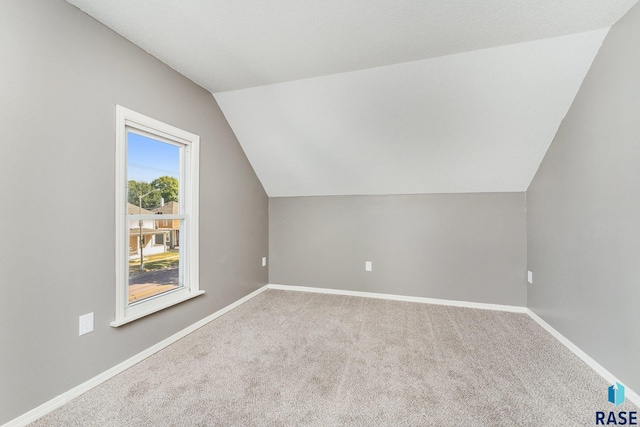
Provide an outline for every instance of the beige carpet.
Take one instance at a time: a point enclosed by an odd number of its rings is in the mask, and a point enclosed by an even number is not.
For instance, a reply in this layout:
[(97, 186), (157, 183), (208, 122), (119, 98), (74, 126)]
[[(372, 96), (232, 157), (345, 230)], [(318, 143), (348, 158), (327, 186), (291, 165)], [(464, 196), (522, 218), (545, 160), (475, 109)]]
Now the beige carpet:
[(268, 290), (181, 340), (32, 424), (36, 426), (470, 426), (594, 426), (596, 411), (639, 410), (628, 402), (617, 408), (606, 401), (608, 384), (526, 315), (501, 312), (343, 296)]

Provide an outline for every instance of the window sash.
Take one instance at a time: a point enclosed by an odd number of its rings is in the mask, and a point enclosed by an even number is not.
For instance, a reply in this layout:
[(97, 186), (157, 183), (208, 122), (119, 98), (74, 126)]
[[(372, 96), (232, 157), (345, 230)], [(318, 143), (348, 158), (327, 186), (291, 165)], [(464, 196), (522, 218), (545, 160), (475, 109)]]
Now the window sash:
[[(187, 261), (189, 252), (189, 245), (186, 240), (188, 237), (188, 225), (186, 220), (181, 220), (178, 229), (179, 232), (178, 239), (178, 288), (170, 291), (164, 292), (155, 296), (138, 301), (129, 302), (128, 296), (130, 291), (129, 286), (132, 286), (129, 282), (130, 267), (130, 262), (131, 258), (128, 257), (127, 270), (127, 308), (150, 301), (151, 299), (158, 298), (183, 288), (189, 286), (189, 277), (191, 267)], [(132, 231), (135, 232), (137, 227), (127, 229), (127, 242), (132, 235)], [(167, 233), (161, 227), (153, 230), (158, 232), (160, 234)], [(133, 235), (133, 236), (139, 239), (140, 235)], [(155, 217), (154, 220), (159, 221)]]
[(132, 221), (135, 220), (152, 220), (154, 221), (171, 220), (175, 219), (180, 220), (187, 220), (190, 216), (186, 214), (127, 214), (126, 216), (128, 220)]

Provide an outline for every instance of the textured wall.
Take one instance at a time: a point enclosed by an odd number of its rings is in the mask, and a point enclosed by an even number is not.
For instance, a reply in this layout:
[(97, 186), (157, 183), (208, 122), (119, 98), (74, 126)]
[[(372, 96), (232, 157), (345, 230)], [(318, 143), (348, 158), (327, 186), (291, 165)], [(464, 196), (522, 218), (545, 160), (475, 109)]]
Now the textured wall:
[[(524, 193), (482, 193), (396, 196), (346, 196), (269, 198), (270, 268), (269, 283), (320, 287), (522, 306), (526, 305), (526, 227)], [(373, 272), (365, 272), (365, 261), (373, 261)]]
[(637, 358), (640, 353), (640, 267), (640, 54), (640, 6), (636, 5), (611, 29), (558, 133), (527, 192), (528, 230), (528, 268), (534, 272), (534, 284), (528, 287), (528, 303), (529, 307), (635, 391), (640, 391), (640, 365)]
[[(263, 190), (212, 95), (62, 0), (5, 0), (0, 15), (0, 180), (2, 184), (0, 234), (0, 425), (66, 391), (260, 287), (267, 282), (267, 269), (260, 266), (261, 257), (268, 254), (268, 201)], [(200, 135), (201, 139), (200, 214), (200, 276), (205, 295), (116, 329), (108, 325), (114, 318), (115, 296), (115, 220), (114, 215), (115, 147), (115, 103)], [(95, 332), (78, 338), (78, 315), (95, 312)]]

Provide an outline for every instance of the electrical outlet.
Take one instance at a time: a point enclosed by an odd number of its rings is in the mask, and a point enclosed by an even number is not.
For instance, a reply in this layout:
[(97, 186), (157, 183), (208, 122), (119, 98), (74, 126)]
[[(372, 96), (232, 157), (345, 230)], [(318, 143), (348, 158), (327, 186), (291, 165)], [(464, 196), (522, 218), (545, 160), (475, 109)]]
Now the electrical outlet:
[(370, 261), (366, 261), (365, 264), (365, 271), (371, 272), (372, 270), (372, 262)]
[(267, 257), (262, 257), (262, 267), (265, 267), (267, 264)]
[(533, 273), (530, 271), (528, 271), (528, 279), (527, 279), (529, 284), (533, 284)]
[(94, 313), (92, 312), (87, 314), (86, 314), (79, 317), (79, 336), (92, 332), (94, 329)]

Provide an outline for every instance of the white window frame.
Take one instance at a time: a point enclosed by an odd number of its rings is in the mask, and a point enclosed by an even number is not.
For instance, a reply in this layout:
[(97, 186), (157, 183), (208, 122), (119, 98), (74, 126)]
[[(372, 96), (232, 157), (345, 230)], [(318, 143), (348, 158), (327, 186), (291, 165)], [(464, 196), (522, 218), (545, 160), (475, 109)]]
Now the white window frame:
[[(199, 207), (199, 136), (146, 116), (118, 105), (116, 105), (116, 286), (115, 319), (110, 326), (117, 327), (203, 294), (204, 290), (199, 290), (199, 223), (198, 219)], [(178, 201), (181, 205), (180, 214), (172, 215), (162, 215), (163, 219), (181, 219), (180, 246), (180, 253), (183, 281), (183, 285), (179, 288), (133, 304), (128, 303), (129, 227), (129, 219), (148, 219), (159, 220), (158, 215), (127, 215), (127, 134), (129, 130), (181, 147), (180, 196)]]

